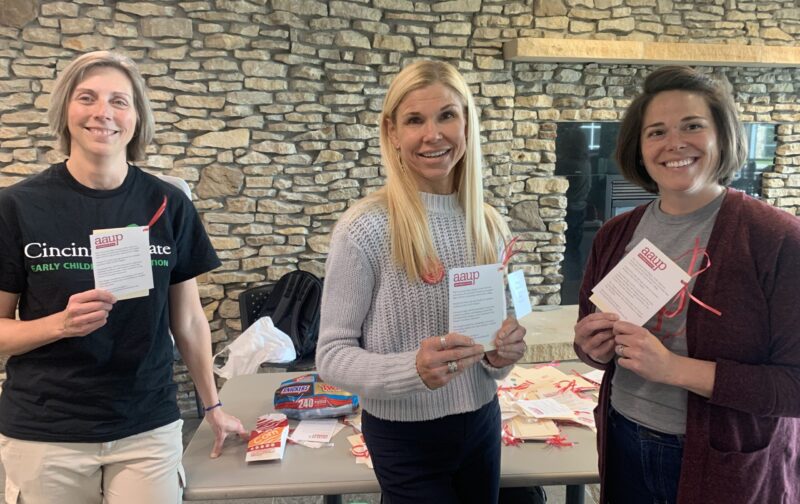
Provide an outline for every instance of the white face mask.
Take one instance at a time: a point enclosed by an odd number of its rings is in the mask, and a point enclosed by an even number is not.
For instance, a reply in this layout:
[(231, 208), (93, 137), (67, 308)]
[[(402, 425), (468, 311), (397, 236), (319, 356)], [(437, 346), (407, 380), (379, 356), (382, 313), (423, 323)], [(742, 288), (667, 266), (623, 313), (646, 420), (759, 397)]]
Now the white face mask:
[(261, 363), (266, 362), (282, 363), (293, 361), (296, 357), (295, 348), (289, 336), (274, 326), (270, 317), (262, 317), (255, 322), (238, 337), (213, 357), (215, 358), (228, 350), (229, 354), (227, 360), (223, 367), (214, 366), (215, 373), (224, 378), (229, 379), (235, 376), (250, 374), (256, 374)]

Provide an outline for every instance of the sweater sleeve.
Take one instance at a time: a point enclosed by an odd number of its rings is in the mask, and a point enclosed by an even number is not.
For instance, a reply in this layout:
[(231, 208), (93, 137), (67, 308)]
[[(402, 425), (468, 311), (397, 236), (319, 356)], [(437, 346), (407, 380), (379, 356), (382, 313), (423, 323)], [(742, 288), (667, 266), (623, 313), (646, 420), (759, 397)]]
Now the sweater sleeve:
[(345, 226), (337, 226), (332, 238), (330, 251), (326, 263), (326, 276), (322, 298), (320, 332), (316, 354), (316, 365), (323, 380), (364, 397), (382, 399), (390, 399), (428, 390), (416, 370), (416, 351), (382, 354), (367, 351), (362, 346), (362, 326), (371, 307), (375, 285), (375, 274), (364, 252), (349, 237)]
[(800, 417), (800, 357), (800, 312), (797, 308), (798, 290), (800, 283), (800, 229), (795, 224), (781, 241), (770, 276), (769, 289), (766, 293), (768, 308), (768, 324), (770, 332), (769, 362), (762, 364), (747, 364), (724, 359), (717, 359), (716, 366), (715, 384), (711, 399), (714, 404), (762, 416)]
[(493, 366), (487, 362), (485, 358), (480, 361), (480, 364), (486, 372), (490, 377), (496, 380), (501, 380), (508, 376), (511, 370), (514, 366), (513, 364), (499, 368)]
[[(599, 263), (599, 254), (604, 249), (606, 230), (601, 228), (600, 232), (598, 232), (593, 242), (590, 254), (588, 258), (579, 292), (579, 310), (578, 321), (594, 312), (594, 306), (589, 299), (592, 290), (598, 281), (596, 277), (601, 275), (598, 271), (601, 267)], [(613, 358), (609, 363), (601, 363), (594, 360), (587, 354), (573, 341), (573, 348), (576, 354), (581, 361), (588, 365), (601, 370), (607, 370), (614, 362)]]

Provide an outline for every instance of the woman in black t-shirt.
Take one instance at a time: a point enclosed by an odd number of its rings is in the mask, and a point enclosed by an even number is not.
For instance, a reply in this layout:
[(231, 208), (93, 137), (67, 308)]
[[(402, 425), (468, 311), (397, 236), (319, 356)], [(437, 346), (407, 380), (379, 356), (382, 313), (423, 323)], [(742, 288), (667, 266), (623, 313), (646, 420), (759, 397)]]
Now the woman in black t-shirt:
[[(145, 148), (153, 137), (154, 123), (142, 78), (131, 59), (101, 50), (82, 55), (61, 71), (51, 96), (50, 122), (68, 159), (31, 178), (0, 191), (0, 353), (10, 355), (0, 408), (0, 451), (7, 473), (6, 498), (20, 496), (28, 503), (73, 503), (182, 502), (181, 423), (172, 376), (172, 335), (202, 399), (216, 440), (211, 456), (218, 456), (227, 434), (246, 435), (240, 421), (222, 411), (212, 372), (210, 331), (200, 300), (195, 277), (220, 265), (193, 205), (178, 189), (128, 163), (145, 157)], [(143, 295), (130, 297), (95, 288), (90, 238), (97, 230), (138, 226), (148, 234), (153, 286)]]

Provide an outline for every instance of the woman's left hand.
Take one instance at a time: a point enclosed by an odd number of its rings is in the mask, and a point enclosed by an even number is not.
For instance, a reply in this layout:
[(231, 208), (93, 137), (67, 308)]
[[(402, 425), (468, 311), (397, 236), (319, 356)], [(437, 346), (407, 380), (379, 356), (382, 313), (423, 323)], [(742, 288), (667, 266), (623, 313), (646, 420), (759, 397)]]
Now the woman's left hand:
[(623, 321), (619, 321), (614, 324), (613, 328), (615, 343), (615, 352), (619, 357), (617, 364), (632, 371), (646, 380), (664, 383), (668, 383), (668, 378), (675, 370), (674, 358), (678, 357), (663, 345), (661, 341), (646, 329), (631, 323)]
[(220, 456), (225, 439), (232, 434), (237, 435), (246, 442), (250, 436), (244, 428), (240, 420), (237, 418), (224, 412), (220, 406), (211, 410), (206, 413), (205, 418), (211, 426), (215, 436), (215, 441), (210, 456), (212, 458), (216, 458)]
[(503, 323), (495, 336), (494, 343), (496, 349), (486, 352), (486, 358), (490, 365), (497, 368), (504, 367), (516, 363), (524, 356), (526, 348), (526, 344), (523, 339), (526, 333), (526, 329), (518, 323), (517, 319), (510, 315)]

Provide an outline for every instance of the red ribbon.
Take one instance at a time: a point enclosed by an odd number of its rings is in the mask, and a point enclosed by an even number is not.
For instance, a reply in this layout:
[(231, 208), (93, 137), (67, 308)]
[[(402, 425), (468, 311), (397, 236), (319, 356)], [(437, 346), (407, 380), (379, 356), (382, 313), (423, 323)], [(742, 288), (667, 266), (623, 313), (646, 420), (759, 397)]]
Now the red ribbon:
[(161, 217), (165, 210), (167, 205), (167, 197), (166, 194), (163, 198), (162, 204), (160, 206), (152, 217), (147, 226), (148, 229), (152, 227), (158, 220)]
[[(721, 312), (700, 300), (688, 291), (689, 282), (682, 281), (683, 286), (679, 292), (658, 312), (655, 331), (660, 331), (663, 324), (663, 318), (673, 318), (683, 311), (687, 302), (687, 297), (703, 308), (717, 316), (721, 316)], [(690, 275), (690, 279), (698, 276), (707, 270), (711, 267), (711, 259), (705, 248), (700, 248), (700, 238), (695, 236), (695, 243), (693, 248), (687, 251), (676, 259), (676, 262), (691, 253), (692, 255), (687, 273)], [(668, 305), (676, 301), (678, 302), (678, 306), (672, 311), (668, 311)], [(699, 267), (698, 260), (701, 265), (704, 258), (707, 265), (696, 270)]]
[(352, 447), (350, 451), (352, 455), (358, 458), (369, 458), (370, 456), (366, 445), (362, 444), (359, 444)]
[(570, 380), (562, 380), (555, 383), (556, 389), (559, 394), (565, 393), (569, 391), (576, 393), (578, 392), (577, 383), (578, 382), (574, 379)]
[(521, 444), (522, 440), (514, 436), (511, 432), (510, 427), (506, 424), (504, 424), (502, 430), (502, 440), (505, 446), (517, 446)]
[(501, 270), (507, 267), (510, 260), (513, 256), (520, 252), (519, 250), (513, 250), (514, 245), (516, 244), (519, 239), (518, 235), (517, 237), (514, 237), (505, 245), (500, 258), (501, 266)]
[(502, 392), (511, 391), (518, 391), (528, 389), (533, 383), (527, 380), (519, 385), (511, 386), (499, 386), (497, 391), (504, 391)]
[(369, 458), (370, 456), (368, 449), (364, 441), (363, 433), (362, 435), (361, 433), (360, 438), (362, 442), (359, 444), (353, 445), (350, 451), (352, 455), (358, 458)]
[(567, 440), (567, 438), (559, 434), (557, 434), (545, 440), (545, 443), (550, 446), (559, 447), (570, 447), (574, 446), (574, 443)]
[(574, 375), (584, 380), (594, 386), (590, 387), (581, 387), (577, 388), (577, 392), (582, 392), (588, 390), (593, 390), (600, 386), (601, 384), (590, 379), (582, 375), (581, 373), (574, 369), (572, 369), (571, 372)]

